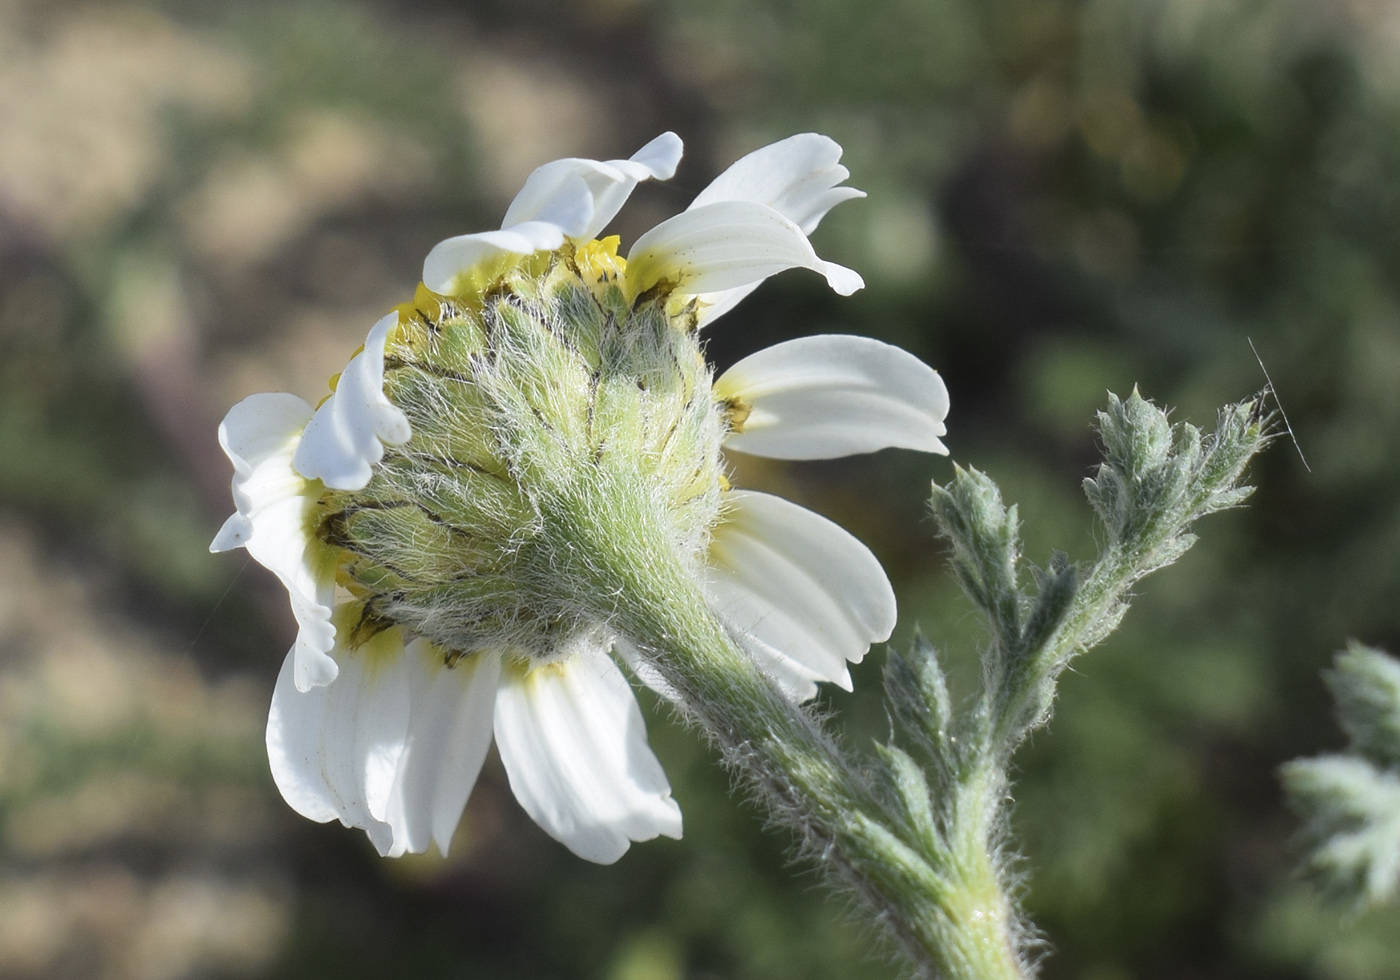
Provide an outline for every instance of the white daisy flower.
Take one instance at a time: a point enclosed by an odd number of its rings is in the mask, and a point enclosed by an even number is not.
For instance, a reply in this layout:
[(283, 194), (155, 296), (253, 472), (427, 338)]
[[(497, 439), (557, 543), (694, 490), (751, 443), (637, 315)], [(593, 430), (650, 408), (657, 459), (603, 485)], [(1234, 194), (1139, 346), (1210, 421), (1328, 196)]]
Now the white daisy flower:
[(938, 374), (902, 350), (867, 338), (826, 334), (777, 345), (741, 361), (716, 379), (703, 357), (697, 331), (774, 273), (798, 266), (819, 272), (842, 295), (862, 287), (857, 273), (818, 257), (807, 237), (833, 205), (856, 196), (833, 140), (800, 134), (745, 156), (705, 189), (687, 210), (645, 233), (622, 258), (616, 238), (597, 238), (640, 180), (671, 177), (681, 156), (681, 140), (667, 132), (624, 161), (559, 160), (533, 172), (498, 230), (448, 239), (430, 251), (417, 297), (379, 321), (317, 410), (290, 394), (253, 395), (228, 413), (219, 437), (234, 466), (235, 512), (210, 548), (245, 547), (287, 585), (300, 631), (275, 688), (266, 738), (275, 781), (290, 805), (308, 818), (362, 828), (384, 855), (447, 848), (493, 738), (518, 802), (545, 831), (584, 858), (608, 864), (636, 841), (681, 834), (681, 814), (647, 739), (639, 707), (613, 652), (645, 682), (666, 689), (637, 648), (664, 649), (666, 636), (641, 635), (637, 610), (695, 601), (794, 699), (809, 699), (824, 680), (850, 688), (848, 667), (893, 630), (895, 595), (867, 547), (826, 518), (775, 496), (729, 487), (721, 448), (784, 459), (830, 458), (896, 446), (941, 453), (948, 396)]

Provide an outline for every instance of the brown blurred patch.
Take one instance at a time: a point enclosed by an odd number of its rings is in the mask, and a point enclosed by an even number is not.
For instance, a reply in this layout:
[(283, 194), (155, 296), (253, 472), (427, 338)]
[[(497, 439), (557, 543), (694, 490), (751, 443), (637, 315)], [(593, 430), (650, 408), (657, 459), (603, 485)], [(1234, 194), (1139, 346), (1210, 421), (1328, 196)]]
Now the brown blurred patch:
[(0, 11), (0, 117), (0, 210), (41, 231), (49, 241), (64, 242), (92, 237), (133, 206), (166, 169), (159, 112), (173, 104), (204, 114), (236, 112), (251, 97), (251, 73), (245, 60), (229, 48), (177, 26), (152, 11), (122, 6), (62, 13), (36, 29), (23, 31)]
[(94, 583), (44, 557), (32, 536), (13, 520), (0, 521), (0, 866), (0, 975), (160, 980), (212, 971), (245, 976), (265, 966), (282, 950), (291, 906), (290, 891), (266, 855), (273, 836), (267, 796), (257, 771), (266, 695), (245, 677), (211, 683), (176, 649), (108, 606)]
[(480, 50), (467, 59), (459, 74), (457, 92), (462, 113), (480, 135), (486, 169), (483, 176), (494, 193), (505, 201), (513, 197), (533, 168), (553, 159), (572, 156), (616, 157), (620, 154), (609, 108), (603, 103), (597, 86), (550, 61)]
[(372, 120), (337, 111), (323, 110), (298, 114), (287, 121), (283, 143), (270, 155), (252, 155), (244, 150), (232, 150), (213, 167), (182, 208), (185, 233), (197, 250), (212, 262), (246, 266), (268, 259), (282, 246), (305, 231), (328, 212), (345, 207), (371, 192), (385, 193), (421, 185), (431, 176), (430, 158), (426, 148)]

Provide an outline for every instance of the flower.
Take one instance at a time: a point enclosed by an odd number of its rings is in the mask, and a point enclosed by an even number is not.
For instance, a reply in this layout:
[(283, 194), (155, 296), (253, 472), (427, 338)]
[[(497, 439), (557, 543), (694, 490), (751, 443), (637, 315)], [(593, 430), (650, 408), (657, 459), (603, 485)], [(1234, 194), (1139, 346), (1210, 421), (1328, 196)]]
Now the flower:
[(235, 511), (210, 549), (245, 547), (286, 585), (300, 630), (275, 687), (266, 738), (273, 775), (288, 804), (308, 818), (363, 828), (384, 855), (447, 848), (493, 737), (517, 801), (545, 831), (587, 860), (614, 862), (634, 841), (681, 834), (681, 817), (616, 654), (645, 682), (665, 688), (637, 648), (656, 649), (659, 637), (639, 635), (637, 608), (662, 611), (694, 601), (796, 699), (812, 698), (822, 680), (850, 688), (847, 666), (893, 630), (896, 602), (887, 578), (869, 549), (828, 519), (775, 496), (729, 487), (721, 448), (785, 459), (829, 458), (895, 446), (941, 453), (948, 395), (937, 373), (902, 350), (868, 338), (825, 334), (782, 343), (742, 360), (716, 379), (703, 357), (698, 330), (774, 273), (799, 266), (819, 272), (842, 295), (862, 287), (857, 273), (818, 257), (807, 237), (833, 205), (854, 197), (836, 142), (815, 134), (798, 135), (745, 156), (707, 187), (686, 210), (642, 235), (622, 258), (617, 237), (597, 238), (640, 180), (670, 178), (681, 157), (681, 140), (667, 132), (624, 161), (559, 160), (536, 169), (509, 208), (501, 230), (449, 238), (430, 251), (416, 297), (379, 320), (317, 409), (291, 394), (255, 394), (231, 409), (219, 434), (233, 465)]

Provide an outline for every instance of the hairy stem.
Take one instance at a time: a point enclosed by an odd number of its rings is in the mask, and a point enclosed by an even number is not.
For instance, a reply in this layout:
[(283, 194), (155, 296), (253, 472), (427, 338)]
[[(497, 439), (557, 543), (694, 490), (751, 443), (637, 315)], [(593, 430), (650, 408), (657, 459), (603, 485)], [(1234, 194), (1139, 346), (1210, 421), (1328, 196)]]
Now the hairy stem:
[(803, 854), (815, 860), (837, 885), (859, 897), (923, 973), (953, 980), (1010, 980), (1023, 976), (1010, 935), (1009, 908), (988, 855), (978, 817), (985, 810), (983, 785), (966, 786), (968, 819), (961, 829), (967, 839), (956, 867), (935, 859), (871, 777), (857, 767), (815, 716), (787, 698), (734, 643), (711, 616), (706, 622), (655, 624), (649, 635), (671, 637), (672, 643), (648, 651), (668, 682), (678, 691), (681, 711), (722, 750), (727, 765), (752, 785), (774, 821), (796, 831)]
[[(707, 606), (691, 571), (670, 566), (664, 555), (653, 553), (641, 562), (626, 544), (610, 543), (609, 527), (618, 527), (619, 515), (596, 514), (597, 521), (579, 521), (577, 512), (572, 527), (593, 529), (579, 544), (597, 556), (598, 593), (628, 597), (612, 614), (619, 631), (631, 638), (671, 686), (675, 707), (721, 750), (726, 765), (748, 784), (773, 821), (794, 831), (802, 855), (813, 861), (835, 886), (864, 903), (872, 919), (892, 936), (918, 974), (955, 980), (1019, 980), (1024, 976), (1013, 944), (1009, 910), (978, 830), (968, 830), (958, 865), (935, 859), (917, 824), (912, 824), (867, 762), (844, 750), (815, 714), (790, 700), (737, 644)], [(969, 816), (987, 812), (980, 789), (967, 793)], [(621, 526), (646, 527), (646, 514), (632, 513)]]

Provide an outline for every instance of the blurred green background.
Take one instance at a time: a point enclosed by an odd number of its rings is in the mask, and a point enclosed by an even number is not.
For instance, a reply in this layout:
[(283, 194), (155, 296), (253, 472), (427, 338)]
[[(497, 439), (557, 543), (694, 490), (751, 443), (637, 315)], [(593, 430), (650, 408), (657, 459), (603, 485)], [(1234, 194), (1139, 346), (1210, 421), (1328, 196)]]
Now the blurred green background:
[[(1148, 580), (1123, 629), (1065, 678), (1057, 718), (1020, 757), (1016, 828), (1026, 841), (1028, 906), (1047, 937), (1047, 977), (1400, 978), (1400, 915), (1392, 908), (1349, 919), (1319, 906), (1289, 877), (1291, 821), (1273, 773), (1283, 759), (1340, 746), (1317, 671), (1348, 637), (1400, 650), (1400, 5), (1382, 0), (491, 0), (158, 0), (124, 3), (0, 0), (0, 978), (499, 978), (513, 980), (751, 980), (895, 978), (897, 971), (740, 800), (697, 739), (654, 708), (649, 725), (686, 816), (686, 840), (642, 843), (610, 869), (575, 860), (519, 812), (492, 757), (448, 859), (379, 860), (362, 834), (298, 819), (275, 794), (260, 743), (267, 699), (293, 627), (281, 587), (242, 555), (210, 557), (205, 547), (232, 504), (214, 429), (228, 405), (256, 390), (290, 390), (314, 400), (383, 310), (411, 295), (424, 253), (443, 236), (492, 227), (532, 166), (563, 155), (623, 156), (668, 127), (687, 139), (687, 158), (672, 183), (641, 188), (618, 225), (626, 240), (675, 211), (738, 154), (797, 131), (834, 135), (868, 200), (840, 207), (816, 236), (822, 255), (861, 270), (868, 289), (842, 301), (809, 274), (779, 276), (710, 331), (710, 353), (721, 366), (776, 340), (819, 331), (861, 332), (903, 345), (942, 370), (952, 392), (952, 458), (989, 471), (1022, 509), (1030, 559), (1094, 553), (1079, 482), (1096, 458), (1090, 420), (1106, 391), (1142, 390), (1196, 425), (1265, 384), (1247, 337), (1268, 366), (1310, 466), (1282, 442), (1252, 471), (1260, 490), (1248, 508), (1208, 520), (1201, 543), (1177, 566)], [(736, 484), (777, 489), (840, 521), (877, 550), (897, 585), (903, 642), (917, 622), (965, 670), (974, 663), (979, 624), (952, 584), (923, 507), (928, 478), (947, 479), (948, 461), (889, 451), (873, 458), (789, 466), (733, 457)], [(885, 734), (876, 651), (857, 673), (857, 695), (829, 697), (856, 743)]]

